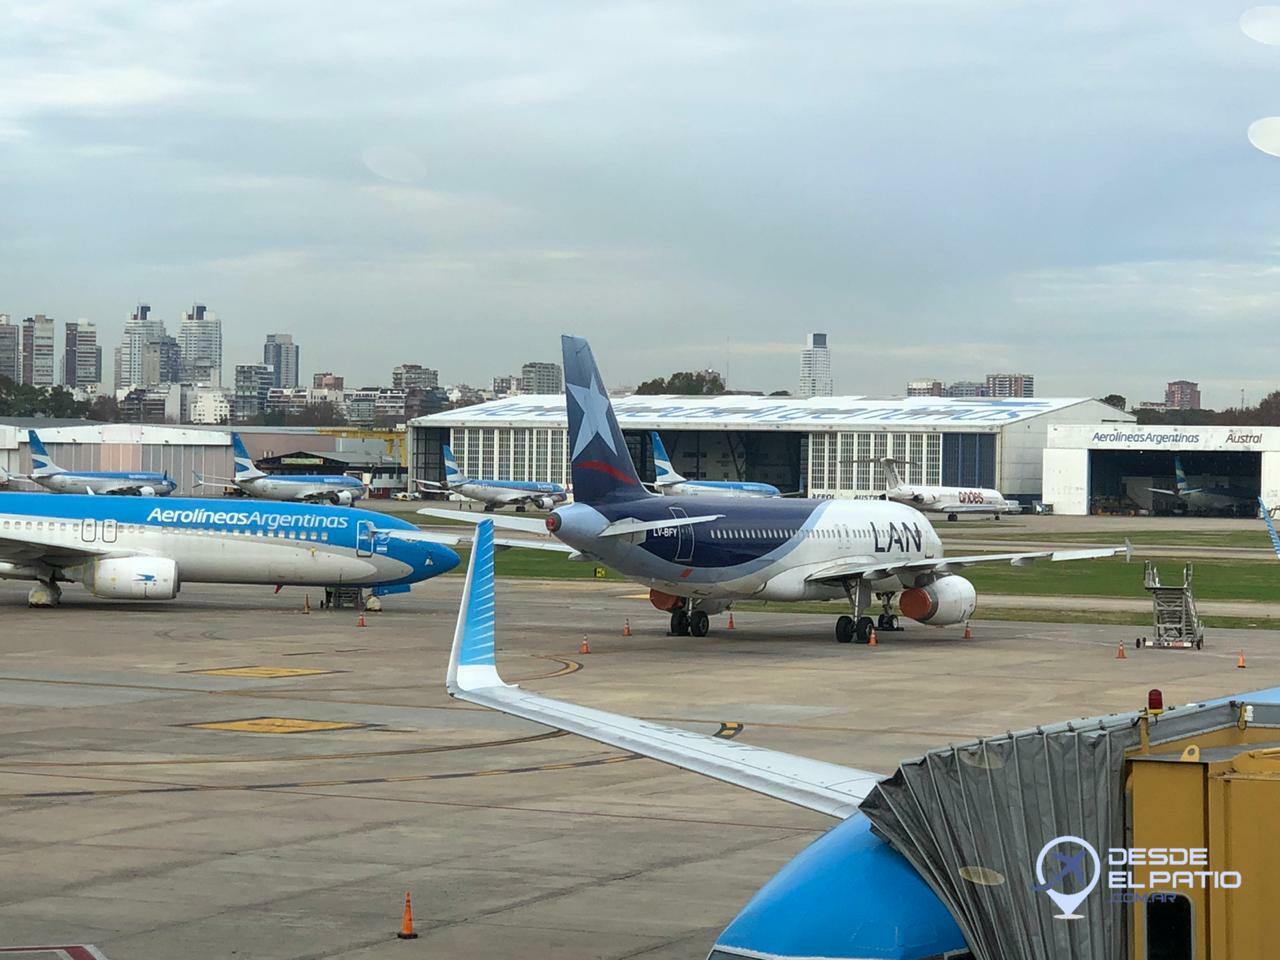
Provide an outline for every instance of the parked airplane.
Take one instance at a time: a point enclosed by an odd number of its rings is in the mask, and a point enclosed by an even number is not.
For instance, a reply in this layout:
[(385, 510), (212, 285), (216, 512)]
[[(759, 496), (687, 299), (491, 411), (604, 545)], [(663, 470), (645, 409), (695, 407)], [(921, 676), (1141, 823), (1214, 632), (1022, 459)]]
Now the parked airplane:
[(177, 483), (165, 473), (148, 472), (69, 471), (55, 464), (35, 430), (29, 430), (28, 439), (32, 468), (30, 476), (10, 475), (2, 471), (4, 483), (14, 479), (26, 480), (54, 493), (150, 496), (167, 496), (177, 488)]
[(1009, 501), (997, 490), (988, 488), (909, 484), (902, 477), (899, 467), (909, 462), (885, 456), (879, 460), (884, 469), (888, 483), (885, 495), (887, 499), (907, 504), (923, 512), (946, 514), (949, 521), (956, 521), (960, 514), (989, 514), (998, 519), (1003, 513), (1020, 513), (1021, 505), (1015, 501)]
[(565, 488), (559, 483), (486, 479), (469, 479), (459, 468), (450, 446), (446, 444), (442, 446), (446, 472), (444, 485), (432, 481), (418, 480), (414, 481), (423, 489), (429, 491), (448, 491), (483, 503), (485, 513), (501, 507), (514, 505), (517, 511), (522, 512), (531, 505), (548, 510), (567, 499)]
[[(587, 341), (576, 337), (562, 337), (575, 503), (556, 508), (544, 526), (560, 543), (530, 540), (526, 545), (589, 557), (650, 588), (650, 603), (669, 614), (672, 634), (706, 636), (710, 617), (742, 599), (781, 601), (847, 599), (851, 613), (837, 618), (836, 641), (868, 643), (874, 628), (897, 629), (891, 605), (896, 596), (903, 616), (940, 627), (966, 622), (976, 609), (976, 588), (956, 572), (979, 563), (1010, 563), (1019, 567), (1041, 558), (1057, 561), (1110, 557), (1126, 548), (1091, 549), (944, 557), (941, 542), (926, 517), (907, 505), (884, 501), (658, 496), (647, 491), (639, 480)], [(508, 517), (495, 520), (499, 527), (539, 532), (537, 521)], [(426, 508), (418, 513), (466, 520), (465, 515)], [(878, 623), (866, 614), (876, 597), (883, 604)]]
[(654, 430), (651, 434), (655, 468), (655, 486), (658, 492), (668, 496), (677, 495), (693, 496), (702, 495), (712, 495), (726, 497), (778, 497), (782, 495), (778, 488), (766, 483), (737, 481), (689, 480), (675, 470), (658, 433)]
[(214, 486), (234, 485), (250, 497), (281, 501), (326, 502), (336, 505), (349, 505), (366, 494), (366, 486), (357, 478), (343, 474), (329, 475), (269, 475), (257, 469), (238, 433), (232, 432), (232, 439), (234, 458), (234, 478), (230, 479), (195, 475), (196, 484)]
[(1261, 514), (1266, 526), (1278, 560), (1280, 558), (1280, 534), (1278, 534), (1272, 516), (1271, 512), (1261, 497), (1259, 497), (1258, 502)]
[(44, 493), (9, 493), (0, 498), (0, 578), (37, 581), (27, 600), (31, 606), (55, 606), (61, 598), (60, 582), (81, 582), (97, 597), (117, 599), (171, 599), (189, 582), (361, 587), (380, 595), (408, 591), (409, 585), (448, 571), (460, 562), (455, 552), (423, 535), (413, 524), (387, 515), (360, 510), (334, 510), (328, 506), (272, 503), (229, 506), (205, 499), (172, 499), (163, 503), (88, 496), (55, 496)]
[(1186, 477), (1180, 456), (1174, 455), (1176, 489), (1172, 490), (1156, 488), (1148, 488), (1151, 492), (1177, 498), (1185, 507), (1188, 512), (1201, 513), (1226, 512), (1238, 514), (1242, 507), (1251, 507), (1256, 498), (1256, 493), (1234, 487), (1222, 485), (1203, 487), (1192, 487)]

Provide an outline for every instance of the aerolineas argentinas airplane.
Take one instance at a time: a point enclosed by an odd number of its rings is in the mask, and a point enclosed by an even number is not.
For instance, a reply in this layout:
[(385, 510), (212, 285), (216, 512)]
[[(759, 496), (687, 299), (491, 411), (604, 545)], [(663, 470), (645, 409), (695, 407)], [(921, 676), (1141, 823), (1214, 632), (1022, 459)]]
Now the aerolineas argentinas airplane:
[(1019, 513), (1022, 506), (1015, 501), (1008, 501), (998, 490), (987, 488), (910, 484), (903, 479), (898, 467), (907, 463), (891, 457), (879, 459), (885, 471), (888, 484), (885, 493), (887, 499), (909, 505), (920, 511), (946, 514), (949, 521), (956, 521), (960, 514), (993, 515), (997, 520), (1002, 513)]
[(690, 480), (676, 472), (658, 433), (651, 431), (655, 470), (655, 486), (658, 492), (668, 496), (681, 495), (695, 496), (750, 497), (778, 497), (782, 495), (778, 488), (770, 484), (757, 482), (735, 481)]
[(357, 478), (342, 474), (330, 475), (269, 475), (257, 469), (238, 433), (231, 434), (234, 457), (234, 479), (214, 478), (195, 475), (197, 485), (220, 485), (231, 483), (250, 497), (281, 501), (326, 502), (336, 505), (348, 505), (363, 497), (366, 491), (365, 485)]
[(32, 469), (31, 475), (22, 478), (38, 485), (53, 493), (149, 496), (167, 496), (176, 489), (177, 483), (165, 473), (147, 472), (111, 472), (101, 471), (85, 472), (69, 471), (55, 464), (35, 430), (30, 430), (28, 440)]
[(61, 582), (81, 582), (97, 597), (117, 599), (171, 599), (189, 582), (358, 587), (380, 595), (408, 591), (409, 585), (448, 571), (460, 562), (456, 553), (421, 535), (414, 525), (384, 514), (311, 505), (270, 503), (228, 506), (209, 499), (171, 499), (164, 502), (90, 496), (56, 496), (44, 493), (10, 493), (0, 496), (0, 579), (36, 580), (27, 600), (31, 606), (56, 606), (61, 596)]
[[(709, 631), (709, 617), (744, 599), (783, 601), (847, 599), (851, 613), (837, 618), (836, 641), (867, 643), (877, 622), (867, 615), (875, 597), (883, 603), (878, 625), (888, 630), (897, 626), (891, 605), (896, 596), (903, 616), (942, 627), (967, 622), (976, 607), (976, 590), (958, 571), (983, 562), (1024, 565), (1041, 558), (1058, 561), (1109, 557), (1125, 550), (1116, 548), (944, 557), (941, 542), (927, 519), (913, 508), (893, 502), (770, 498), (664, 497), (647, 492), (638, 477), (590, 349), (584, 338), (562, 337), (575, 503), (556, 508), (544, 526), (560, 543), (530, 540), (526, 543), (593, 559), (650, 588), (651, 604), (670, 613), (672, 634), (703, 636)], [(497, 526), (540, 533), (540, 524), (532, 519), (497, 517)], [(418, 512), (466, 520), (465, 514), (427, 509)], [(444, 534), (440, 542), (457, 542)]]
[(505, 506), (515, 506), (518, 511), (524, 511), (527, 506), (535, 506), (548, 510), (567, 499), (565, 488), (558, 483), (544, 482), (468, 478), (459, 467), (449, 445), (443, 444), (442, 449), (446, 475), (444, 486), (431, 481), (417, 480), (417, 484), (425, 490), (445, 490), (482, 503), (486, 513)]

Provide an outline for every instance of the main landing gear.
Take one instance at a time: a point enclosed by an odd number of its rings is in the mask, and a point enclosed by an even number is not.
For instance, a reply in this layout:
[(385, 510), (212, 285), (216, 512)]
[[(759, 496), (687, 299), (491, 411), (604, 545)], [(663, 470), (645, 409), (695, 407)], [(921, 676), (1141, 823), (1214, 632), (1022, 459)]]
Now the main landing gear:
[(55, 581), (39, 581), (29, 590), (28, 601), (28, 607), (51, 608), (59, 605), (62, 593), (61, 589)]
[(709, 615), (703, 610), (695, 608), (691, 610), (678, 609), (671, 613), (670, 632), (671, 636), (685, 636), (704, 637), (708, 635), (710, 627)]
[(835, 640), (840, 643), (869, 643), (873, 630), (886, 631), (896, 631), (900, 629), (898, 617), (891, 612), (894, 592), (875, 594), (882, 604), (883, 610), (875, 620), (864, 613), (872, 600), (872, 590), (861, 580), (844, 582), (844, 587), (853, 615), (844, 615), (838, 618), (835, 628)]

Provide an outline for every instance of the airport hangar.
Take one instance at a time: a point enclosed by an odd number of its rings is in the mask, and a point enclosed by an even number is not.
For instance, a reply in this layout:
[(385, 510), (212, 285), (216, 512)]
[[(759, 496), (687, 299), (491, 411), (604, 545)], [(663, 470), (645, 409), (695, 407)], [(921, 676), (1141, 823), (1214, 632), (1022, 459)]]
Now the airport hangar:
[[(1082, 515), (1111, 512), (1166, 512), (1176, 507), (1176, 499), (1152, 492), (1151, 488), (1171, 490), (1175, 487), (1175, 455), (1180, 461), (1192, 487), (1225, 486), (1252, 497), (1261, 496), (1270, 507), (1280, 503), (1280, 427), (1234, 427), (1210, 425), (1147, 425), (1102, 423), (1093, 425), (1053, 424), (1049, 429), (1043, 457), (1044, 501), (1058, 514)], [(1240, 505), (1240, 514), (1256, 515), (1255, 505), (1247, 501)]]
[[(651, 431), (658, 431), (677, 471), (690, 479), (747, 480), (772, 483), (785, 492), (801, 490), (820, 498), (875, 497), (884, 491), (883, 469), (874, 460), (888, 455), (909, 461), (908, 482), (993, 487), (1027, 504), (1041, 499), (1043, 454), (1050, 426), (1060, 424), (1132, 423), (1134, 417), (1095, 400), (1074, 398), (905, 398), (821, 397), (808, 399), (735, 395), (706, 397), (632, 395), (613, 399), (613, 406), (643, 480), (654, 478)], [(565, 397), (561, 395), (523, 395), (424, 416), (409, 422), (410, 476), (443, 482), (442, 443), (450, 443), (462, 471), (472, 477), (569, 483)]]

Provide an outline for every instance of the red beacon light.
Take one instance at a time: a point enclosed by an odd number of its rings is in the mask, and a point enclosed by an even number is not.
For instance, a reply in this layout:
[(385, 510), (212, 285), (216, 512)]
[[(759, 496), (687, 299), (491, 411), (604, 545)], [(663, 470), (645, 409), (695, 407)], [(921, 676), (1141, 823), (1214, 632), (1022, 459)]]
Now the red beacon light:
[(1164, 712), (1164, 704), (1162, 691), (1156, 687), (1148, 691), (1147, 704), (1147, 711), (1149, 714), (1158, 715)]

